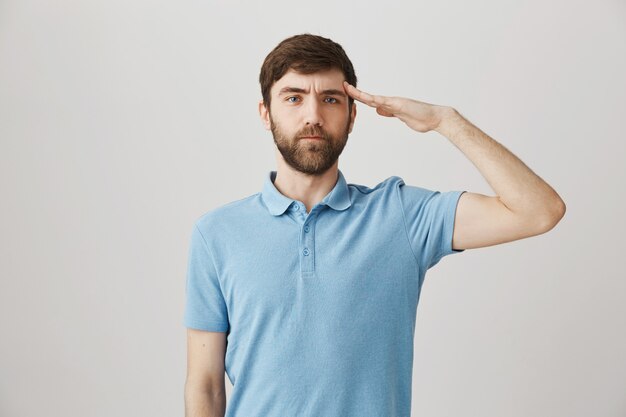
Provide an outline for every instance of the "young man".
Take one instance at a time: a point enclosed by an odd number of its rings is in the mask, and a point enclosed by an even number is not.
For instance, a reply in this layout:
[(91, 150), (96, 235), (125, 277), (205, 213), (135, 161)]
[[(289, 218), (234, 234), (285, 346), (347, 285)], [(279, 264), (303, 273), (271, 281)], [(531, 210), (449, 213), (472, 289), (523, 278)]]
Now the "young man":
[[(404, 98), (371, 95), (357, 89), (354, 70), (342, 47), (329, 39), (304, 33), (284, 40), (265, 58), (260, 75), (262, 98), (258, 109), (265, 127), (272, 132), (276, 146), (277, 170), (266, 174), (261, 192), (211, 210), (196, 221), (191, 238), (184, 324), (188, 327), (188, 365), (185, 395), (186, 417), (226, 416), (231, 417), (403, 417), (410, 416), (414, 329), (419, 295), (426, 271), (447, 255), (533, 236), (550, 231), (563, 216), (566, 208), (558, 194), (511, 153), (451, 108)], [(392, 176), (372, 187), (347, 183), (337, 163), (356, 119), (356, 100), (375, 109), (381, 116), (396, 117), (418, 132), (436, 131), (447, 138), (471, 160), (495, 191), (496, 197), (461, 191), (439, 192), (405, 184), (400, 177)], [(226, 408), (224, 370), (234, 387)]]

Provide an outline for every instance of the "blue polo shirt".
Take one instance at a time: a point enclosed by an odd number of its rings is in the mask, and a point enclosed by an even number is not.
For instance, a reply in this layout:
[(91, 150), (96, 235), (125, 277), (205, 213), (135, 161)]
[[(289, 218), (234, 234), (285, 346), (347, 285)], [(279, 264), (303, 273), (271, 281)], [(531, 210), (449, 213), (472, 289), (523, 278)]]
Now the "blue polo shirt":
[(464, 191), (439, 192), (408, 185), (399, 176), (391, 176), (373, 187), (347, 183), (340, 169), (334, 188), (307, 213), (303, 203), (281, 194), (274, 186), (275, 170), (265, 176), (262, 191), (216, 208), (198, 218), (192, 230), (187, 274), (184, 325), (190, 328), (227, 333), (225, 370), (233, 386), (226, 410), (227, 417), (410, 417), (415, 321), (420, 292), (426, 271), (447, 255), (462, 252), (451, 248), (457, 200)]

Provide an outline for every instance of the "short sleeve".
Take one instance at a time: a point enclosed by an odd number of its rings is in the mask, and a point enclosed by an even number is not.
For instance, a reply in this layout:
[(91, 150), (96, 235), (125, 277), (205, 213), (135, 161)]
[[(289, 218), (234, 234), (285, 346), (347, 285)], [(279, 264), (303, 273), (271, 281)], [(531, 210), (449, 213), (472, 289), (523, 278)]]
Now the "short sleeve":
[(208, 331), (227, 332), (229, 325), (226, 304), (222, 292), (212, 255), (200, 230), (194, 225), (190, 242), (186, 282), (186, 300), (184, 316), (184, 323), (186, 327)]
[(457, 204), (460, 197), (465, 191), (449, 191), (443, 192), (430, 190), (420, 187), (407, 185), (401, 180), (398, 187), (399, 194), (409, 241), (420, 266), (424, 272), (434, 266), (445, 256), (452, 254), (464, 252), (464, 249), (458, 250), (452, 249), (452, 241)]

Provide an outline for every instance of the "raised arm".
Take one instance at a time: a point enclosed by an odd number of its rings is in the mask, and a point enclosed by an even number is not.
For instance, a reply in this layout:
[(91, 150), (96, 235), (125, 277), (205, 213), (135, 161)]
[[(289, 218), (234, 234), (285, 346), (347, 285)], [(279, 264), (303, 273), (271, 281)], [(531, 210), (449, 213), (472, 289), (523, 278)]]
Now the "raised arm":
[(446, 137), (474, 164), (495, 192), (496, 196), (488, 196), (477, 193), (464, 192), (459, 199), (456, 212), (452, 249), (467, 249), (494, 245), (544, 233), (553, 228), (564, 215), (566, 208), (565, 204), (555, 190), (525, 165), (522, 161), (501, 145), (467, 120), (457, 111), (451, 107), (441, 106), (401, 97), (392, 97), (367, 94), (344, 81), (344, 88), (351, 97), (376, 109), (377, 113), (386, 117), (396, 117), (413, 129), (421, 133), (434, 130)]
[(565, 204), (553, 188), (538, 176), (510, 151), (475, 126), (454, 109), (447, 107), (442, 111), (441, 120), (435, 130), (450, 140), (478, 169), (494, 191), (497, 196), (486, 196), (481, 194), (465, 192), (460, 198), (457, 207), (452, 247), (456, 249), (478, 248), (512, 241), (544, 233), (553, 228), (564, 215), (566, 209)]

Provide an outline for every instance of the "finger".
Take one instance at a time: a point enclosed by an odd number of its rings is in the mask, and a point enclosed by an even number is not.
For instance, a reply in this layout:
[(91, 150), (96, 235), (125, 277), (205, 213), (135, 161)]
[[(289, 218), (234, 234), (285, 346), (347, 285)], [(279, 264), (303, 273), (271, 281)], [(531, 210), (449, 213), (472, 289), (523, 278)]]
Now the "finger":
[(385, 97), (381, 96), (372, 95), (362, 91), (353, 86), (346, 81), (344, 81), (344, 85), (348, 94), (352, 97), (361, 102), (365, 104), (369, 105), (373, 107), (377, 107), (385, 103)]
[(358, 89), (350, 84), (346, 82), (345, 82), (347, 86), (347, 90), (348, 94), (359, 101), (360, 101), (366, 104), (371, 105), (375, 102), (373, 96), (365, 92)]

